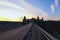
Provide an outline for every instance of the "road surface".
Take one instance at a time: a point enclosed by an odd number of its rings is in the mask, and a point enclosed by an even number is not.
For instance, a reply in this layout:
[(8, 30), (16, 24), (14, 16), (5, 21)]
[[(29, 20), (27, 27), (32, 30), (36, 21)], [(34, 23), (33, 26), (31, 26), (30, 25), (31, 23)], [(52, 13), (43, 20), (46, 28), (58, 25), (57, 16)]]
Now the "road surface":
[(30, 25), (32, 24), (27, 24), (29, 25), (22, 26), (22, 27), (11, 30), (4, 32), (0, 33), (0, 40), (18, 40), (24, 36), (30, 28), (31, 26)]
[(22, 27), (11, 30), (4, 32), (0, 33), (0, 40), (58, 40), (51, 35), (45, 31), (37, 25), (32, 23), (29, 23), (29, 24), (22, 26)]

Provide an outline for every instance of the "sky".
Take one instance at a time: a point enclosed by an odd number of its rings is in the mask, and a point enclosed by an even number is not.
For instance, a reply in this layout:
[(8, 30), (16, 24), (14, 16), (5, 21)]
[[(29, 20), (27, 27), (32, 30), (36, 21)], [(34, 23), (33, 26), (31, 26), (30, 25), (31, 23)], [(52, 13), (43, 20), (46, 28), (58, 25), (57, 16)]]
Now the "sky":
[(33, 17), (36, 18), (38, 15), (41, 19), (43, 16), (44, 20), (60, 20), (60, 0), (0, 0), (0, 21), (16, 21), (20, 20), (25, 16), (26, 16), (28, 20), (29, 17), (29, 19)]

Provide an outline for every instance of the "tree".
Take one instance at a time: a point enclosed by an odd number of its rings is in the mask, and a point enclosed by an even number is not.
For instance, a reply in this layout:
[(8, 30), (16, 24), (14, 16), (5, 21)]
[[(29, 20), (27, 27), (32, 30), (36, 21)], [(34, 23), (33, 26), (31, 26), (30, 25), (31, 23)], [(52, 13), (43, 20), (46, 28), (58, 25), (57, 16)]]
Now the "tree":
[(39, 16), (38, 15), (37, 20), (39, 20)]
[(26, 24), (26, 16), (24, 16), (23, 21), (24, 24)]
[(42, 22), (44, 20), (42, 16)]

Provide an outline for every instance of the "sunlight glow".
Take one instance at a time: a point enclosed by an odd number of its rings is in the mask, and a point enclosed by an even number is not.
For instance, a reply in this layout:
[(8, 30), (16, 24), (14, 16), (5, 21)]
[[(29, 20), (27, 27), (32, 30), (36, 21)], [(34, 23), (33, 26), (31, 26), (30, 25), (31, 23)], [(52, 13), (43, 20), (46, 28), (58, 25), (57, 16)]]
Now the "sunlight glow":
[[(16, 10), (10, 9), (8, 9), (4, 8), (6, 9), (0, 8), (0, 21), (13, 21), (22, 22), (24, 16), (26, 16), (27, 19), (31, 19), (34, 15), (32, 15), (28, 13), (21, 12)], [(21, 17), (22, 17), (22, 18), (21, 19)]]

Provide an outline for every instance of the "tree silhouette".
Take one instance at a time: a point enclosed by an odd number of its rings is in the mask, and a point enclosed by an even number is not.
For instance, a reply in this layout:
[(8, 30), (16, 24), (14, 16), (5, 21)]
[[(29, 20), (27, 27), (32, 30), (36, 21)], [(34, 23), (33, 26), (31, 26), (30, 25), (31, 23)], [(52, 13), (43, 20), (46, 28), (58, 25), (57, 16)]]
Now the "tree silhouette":
[(39, 20), (39, 16), (38, 15), (37, 20)]
[(23, 24), (26, 24), (26, 16), (24, 16), (23, 20)]
[(42, 22), (44, 20), (42, 16)]

